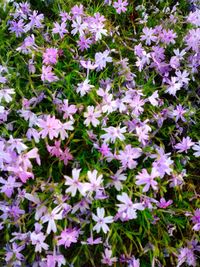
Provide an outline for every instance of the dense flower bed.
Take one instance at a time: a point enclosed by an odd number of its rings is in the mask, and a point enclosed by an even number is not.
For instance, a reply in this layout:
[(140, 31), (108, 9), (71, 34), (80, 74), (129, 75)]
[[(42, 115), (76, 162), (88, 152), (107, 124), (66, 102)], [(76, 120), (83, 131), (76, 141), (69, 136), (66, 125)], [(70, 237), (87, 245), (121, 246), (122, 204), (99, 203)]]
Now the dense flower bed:
[(199, 266), (200, 238), (200, 174), (199, 170), (200, 144), (200, 108), (199, 68), (200, 64), (200, 1), (130, 1), (126, 0), (84, 1), (57, 1), (37, 1), (33, 3), (18, 1), (6, 1), (1, 5), (0, 38), (0, 166), (1, 170), (0, 181), (1, 199), (0, 203), (1, 233), (0, 266), (31, 266), (35, 267), (72, 266), (84, 267), (97, 266), (126, 266), (130, 267), (147, 266)]

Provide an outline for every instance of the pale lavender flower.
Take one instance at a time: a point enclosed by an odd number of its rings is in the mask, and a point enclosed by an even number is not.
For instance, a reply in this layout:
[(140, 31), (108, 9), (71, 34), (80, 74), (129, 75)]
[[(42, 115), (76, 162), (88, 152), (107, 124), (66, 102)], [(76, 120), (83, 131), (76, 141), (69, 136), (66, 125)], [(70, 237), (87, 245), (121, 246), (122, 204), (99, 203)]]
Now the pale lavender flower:
[(109, 250), (107, 247), (104, 252), (103, 254), (102, 252), (102, 257), (101, 262), (106, 265), (108, 266), (112, 266), (114, 262), (115, 263), (117, 260), (117, 258), (116, 257), (112, 257), (112, 250)]
[(158, 189), (158, 185), (157, 181), (154, 180), (155, 178), (159, 176), (159, 174), (154, 170), (156, 169), (152, 169), (151, 174), (148, 173), (146, 169), (143, 169), (142, 172), (139, 173), (136, 177), (136, 185), (145, 185), (143, 189), (143, 193), (144, 192), (150, 191), (149, 190), (151, 186), (153, 190), (157, 190)]
[(60, 24), (57, 22), (54, 23), (54, 28), (52, 29), (52, 33), (55, 34), (59, 34), (61, 39), (62, 38), (63, 38), (66, 33), (68, 33), (68, 30), (66, 28), (66, 24), (67, 23), (63, 22)]
[(184, 136), (181, 142), (176, 144), (175, 147), (178, 151), (178, 153), (186, 152), (187, 153), (190, 148), (195, 144), (191, 139), (191, 138), (187, 136), (186, 139)]
[(19, 182), (16, 182), (16, 178), (12, 176), (9, 176), (6, 180), (1, 177), (0, 178), (0, 183), (3, 184), (0, 188), (1, 188), (1, 193), (5, 193), (7, 197), (11, 197), (14, 191), (14, 188), (17, 188), (21, 186), (23, 184)]
[(99, 52), (95, 54), (95, 64), (99, 65), (98, 66), (98, 70), (101, 70), (105, 68), (106, 67), (106, 63), (108, 62), (112, 62), (112, 57), (109, 56), (110, 52), (107, 50), (106, 49), (103, 53)]
[(139, 210), (144, 210), (144, 205), (141, 203), (133, 203), (131, 199), (127, 194), (128, 193), (123, 192), (121, 195), (117, 195), (117, 199), (121, 202), (123, 203), (121, 204), (117, 204), (118, 208), (118, 212), (117, 217), (121, 218), (120, 219), (125, 221), (128, 220), (136, 219), (137, 217), (137, 215), (136, 211)]
[(143, 36), (142, 34), (140, 40), (144, 41), (145, 40), (146, 45), (151, 45), (151, 42), (155, 42), (157, 41), (157, 37), (155, 35), (155, 29), (150, 28), (146, 27), (144, 27), (143, 30)]
[(41, 80), (44, 81), (53, 82), (58, 80), (58, 78), (52, 71), (52, 67), (50, 66), (42, 66), (42, 71)]

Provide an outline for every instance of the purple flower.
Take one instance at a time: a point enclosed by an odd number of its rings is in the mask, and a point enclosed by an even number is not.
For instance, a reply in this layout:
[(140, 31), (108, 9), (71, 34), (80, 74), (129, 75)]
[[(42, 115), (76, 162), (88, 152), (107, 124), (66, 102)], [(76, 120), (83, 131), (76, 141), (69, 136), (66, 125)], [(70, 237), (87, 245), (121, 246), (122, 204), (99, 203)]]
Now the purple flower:
[(8, 180), (6, 180), (1, 177), (0, 178), (0, 183), (4, 185), (2, 186), (1, 187), (1, 193), (5, 193), (8, 198), (9, 196), (9, 199), (12, 195), (14, 191), (14, 188), (17, 188), (21, 186), (22, 184), (18, 182), (17, 183), (15, 177), (11, 176), (10, 176), (6, 179)]
[(16, 35), (16, 37), (21, 37), (22, 35), (23, 32), (24, 34), (24, 22), (21, 18), (18, 22), (14, 21), (12, 21), (11, 20), (9, 29), (12, 33), (13, 31)]
[(181, 142), (176, 144), (175, 147), (178, 151), (178, 153), (186, 152), (187, 153), (190, 148), (195, 144), (191, 139), (190, 137), (183, 137), (182, 141)]

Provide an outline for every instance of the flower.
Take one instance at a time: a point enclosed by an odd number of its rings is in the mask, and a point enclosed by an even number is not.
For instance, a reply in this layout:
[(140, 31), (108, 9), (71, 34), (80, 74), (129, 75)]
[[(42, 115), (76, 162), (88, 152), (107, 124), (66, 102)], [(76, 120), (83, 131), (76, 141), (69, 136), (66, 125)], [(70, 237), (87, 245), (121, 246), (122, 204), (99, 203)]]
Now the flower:
[(166, 201), (165, 198), (161, 198), (160, 200), (161, 201), (157, 203), (157, 206), (160, 208), (165, 209), (166, 208), (174, 202), (171, 200)]
[(90, 81), (87, 79), (85, 79), (84, 82), (78, 84), (78, 88), (77, 86), (76, 91), (78, 94), (79, 92), (81, 96), (83, 96), (91, 90), (94, 86), (89, 84)]
[(192, 149), (197, 152), (194, 153), (195, 158), (196, 157), (199, 157), (200, 155), (200, 141), (199, 141), (194, 145), (193, 145)]
[(98, 223), (93, 227), (93, 230), (97, 232), (98, 233), (99, 233), (101, 229), (102, 229), (105, 234), (109, 231), (109, 227), (106, 225), (109, 224), (113, 222), (113, 216), (110, 216), (104, 217), (105, 213), (105, 209), (103, 208), (99, 208), (98, 206), (97, 211), (97, 215), (93, 214), (92, 215), (92, 219), (96, 222)]
[(30, 236), (30, 238), (33, 246), (34, 244), (35, 246), (35, 252), (40, 252), (41, 254), (42, 250), (42, 249), (47, 250), (48, 250), (49, 246), (45, 243), (42, 241), (44, 241), (46, 237), (45, 236), (42, 232), (36, 233), (38, 232), (32, 232)]
[(66, 178), (65, 185), (66, 185), (70, 186), (66, 189), (65, 193), (66, 192), (67, 193), (71, 193), (71, 194), (74, 198), (75, 194), (76, 196), (77, 190), (83, 195), (85, 195), (85, 189), (84, 184), (79, 181), (79, 177), (81, 169), (73, 169), (72, 172), (72, 176), (73, 178), (68, 177), (70, 176), (64, 176), (65, 180)]
[(15, 188), (21, 187), (22, 183), (18, 182), (17, 183), (15, 177), (11, 176), (9, 176), (6, 180), (1, 177), (0, 178), (0, 183), (4, 185), (2, 186), (1, 187), (1, 193), (5, 193), (7, 197), (11, 197), (14, 191), (14, 187)]
[(117, 138), (122, 141), (125, 140), (125, 136), (122, 134), (126, 132), (126, 127), (120, 128), (120, 126), (115, 127), (111, 126), (107, 128), (104, 128), (102, 129), (108, 133), (101, 135), (101, 138), (104, 139), (105, 142), (109, 142), (109, 140), (112, 144), (113, 143), (115, 142)]
[(126, 145), (124, 150), (120, 150), (119, 153), (119, 155), (117, 155), (117, 159), (121, 162), (123, 168), (125, 169), (127, 168), (132, 169), (136, 167), (137, 163), (138, 162), (134, 160), (140, 157), (142, 153), (142, 150), (139, 148), (134, 148), (130, 145)]
[(66, 28), (66, 24), (67, 23), (63, 22), (60, 24), (57, 22), (54, 23), (54, 28), (52, 29), (52, 33), (56, 34), (57, 32), (60, 36), (60, 38), (63, 38), (64, 36), (64, 34), (68, 33), (68, 30)]
[(50, 139), (51, 140), (56, 137), (57, 138), (59, 133), (60, 125), (60, 121), (53, 116), (48, 115), (45, 120), (41, 119), (38, 120), (38, 124), (41, 129), (42, 127), (42, 130), (38, 133), (40, 134), (42, 138), (44, 138), (48, 135)]
[(47, 48), (45, 52), (43, 54), (43, 63), (49, 65), (47, 64), (51, 64), (53, 65), (57, 63), (58, 53), (58, 49), (54, 48)]
[(120, 191), (123, 187), (122, 182), (120, 181), (124, 181), (128, 178), (127, 177), (123, 172), (122, 174), (122, 170), (119, 169), (115, 174), (111, 176), (112, 180), (113, 181), (109, 184), (115, 187), (117, 191)]
[(99, 52), (95, 54), (95, 64), (98, 65), (98, 70), (101, 70), (106, 67), (106, 63), (108, 62), (112, 62), (112, 57), (109, 56), (110, 52), (107, 50), (106, 49), (103, 53)]
[(87, 112), (84, 113), (84, 116), (86, 119), (84, 122), (85, 125), (88, 126), (91, 124), (95, 127), (101, 122), (96, 118), (99, 118), (101, 116), (101, 112), (97, 110), (95, 110), (94, 106), (88, 106), (87, 108)]
[(64, 248), (69, 247), (71, 247), (69, 246), (73, 243), (77, 243), (77, 241), (79, 234), (79, 230), (78, 230), (74, 228), (68, 228), (62, 231), (60, 236), (58, 236), (58, 245), (63, 245), (66, 247)]
[(79, 33), (81, 37), (82, 36), (84, 35), (84, 31), (87, 27), (88, 26), (86, 22), (82, 22), (82, 18), (79, 16), (77, 16), (75, 20), (73, 20), (72, 26), (73, 30), (71, 31), (72, 35), (74, 35), (78, 33)]
[(41, 80), (44, 81), (53, 82), (58, 80), (58, 78), (52, 71), (52, 67), (50, 66), (42, 66), (42, 71)]
[(141, 185), (145, 184), (144, 189), (143, 187), (143, 192), (145, 192), (149, 191), (149, 190), (151, 186), (153, 190), (157, 190), (159, 188), (157, 187), (158, 183), (154, 180), (157, 176), (158, 178), (158, 173), (156, 172), (154, 168), (153, 168), (150, 175), (145, 168), (144, 170), (143, 168), (142, 172), (139, 173), (136, 177), (136, 185)]
[(142, 203), (133, 203), (129, 196), (128, 197), (127, 193), (123, 192), (121, 195), (117, 195), (117, 199), (121, 202), (123, 203), (121, 204), (117, 204), (118, 208), (118, 216), (123, 220), (130, 220), (135, 219), (137, 218), (137, 214), (136, 211), (139, 210), (144, 210), (144, 207)]
[(55, 234), (57, 232), (57, 228), (56, 225), (55, 220), (61, 220), (63, 218), (62, 213), (63, 215), (63, 210), (61, 205), (60, 205), (56, 207), (50, 212), (49, 212), (42, 217), (41, 219), (42, 223), (44, 223), (48, 222), (47, 233), (47, 235), (48, 233), (49, 235), (52, 230)]
[(116, 10), (118, 14), (121, 14), (122, 12), (126, 12), (127, 8), (125, 7), (128, 6), (128, 2), (125, 0), (126, 1), (119, 0), (118, 1), (113, 3), (113, 6)]
[(106, 265), (108, 266), (112, 266), (115, 261), (116, 263), (117, 259), (116, 257), (112, 257), (112, 250), (110, 250), (106, 248), (104, 252), (103, 254), (102, 252), (102, 257), (101, 262)]
[(155, 42), (157, 41), (157, 37), (155, 35), (155, 29), (150, 28), (146, 27), (143, 28), (143, 33), (145, 34), (141, 35), (140, 41), (141, 39), (142, 41), (145, 40), (146, 45), (151, 45), (151, 42)]
[(183, 138), (181, 142), (176, 144), (175, 147), (178, 151), (178, 153), (184, 152), (188, 153), (186, 152), (195, 144), (191, 139), (190, 137), (183, 137)]

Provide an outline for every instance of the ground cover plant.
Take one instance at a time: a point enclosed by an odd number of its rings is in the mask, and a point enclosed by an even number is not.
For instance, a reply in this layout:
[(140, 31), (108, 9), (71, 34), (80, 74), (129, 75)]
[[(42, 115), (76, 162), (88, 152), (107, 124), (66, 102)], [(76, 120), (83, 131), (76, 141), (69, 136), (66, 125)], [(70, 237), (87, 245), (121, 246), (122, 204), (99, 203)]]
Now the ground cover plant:
[(0, 266), (22, 266), (45, 267), (66, 266), (75, 267), (126, 266), (130, 267), (171, 266), (200, 266), (200, 240), (199, 236), (200, 226), (200, 160), (200, 82), (199, 74), (200, 60), (200, 2), (195, 0), (191, 1), (93, 0), (76, 1), (70, 0), (40, 0), (27, 2), (6, 0), (0, 2), (0, 188), (1, 195), (0, 204)]

